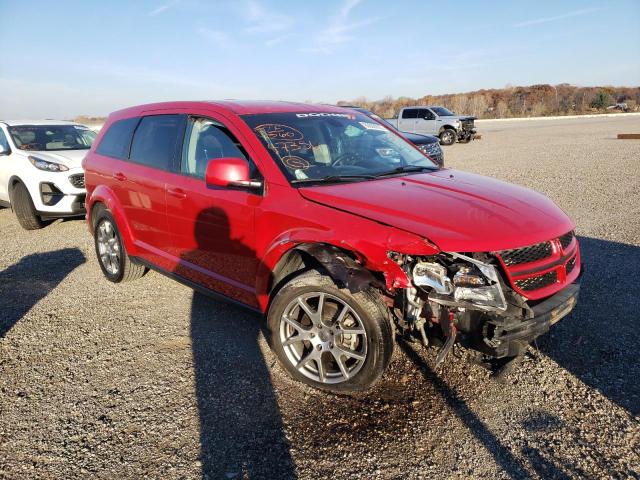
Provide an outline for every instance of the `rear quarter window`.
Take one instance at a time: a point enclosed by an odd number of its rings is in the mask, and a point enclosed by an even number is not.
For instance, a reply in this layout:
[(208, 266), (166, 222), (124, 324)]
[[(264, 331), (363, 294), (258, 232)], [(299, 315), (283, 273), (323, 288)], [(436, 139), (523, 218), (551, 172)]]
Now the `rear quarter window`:
[(120, 120), (113, 123), (104, 135), (96, 150), (97, 154), (120, 159), (125, 159), (128, 157), (132, 136), (139, 119), (137, 118), (129, 118), (131, 119)]
[(418, 109), (404, 109), (402, 113), (402, 117), (400, 118), (407, 119), (413, 119), (418, 118)]
[(135, 132), (133, 140), (131, 145), (130, 160), (137, 163), (165, 170), (171, 170), (178, 143), (178, 139), (181, 135), (184, 124), (185, 117), (182, 115), (156, 115), (152, 116), (143, 117)]

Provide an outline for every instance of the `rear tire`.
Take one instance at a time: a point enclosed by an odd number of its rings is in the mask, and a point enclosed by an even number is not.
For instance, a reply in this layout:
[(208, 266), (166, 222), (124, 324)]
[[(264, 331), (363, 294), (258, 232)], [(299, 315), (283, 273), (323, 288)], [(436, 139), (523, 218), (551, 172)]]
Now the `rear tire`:
[(379, 293), (372, 288), (355, 294), (340, 288), (327, 276), (315, 271), (309, 271), (292, 279), (279, 290), (268, 311), (268, 320), (270, 344), (284, 369), (295, 379), (316, 388), (337, 393), (353, 393), (369, 389), (380, 379), (390, 361), (393, 351), (393, 330), (388, 311)]
[(25, 185), (21, 183), (17, 183), (12, 189), (11, 202), (13, 209), (20, 224), (25, 230), (35, 230), (40, 229), (44, 226), (44, 222), (42, 220), (37, 214), (31, 197)]
[(445, 145), (448, 146), (454, 144), (457, 140), (457, 133), (452, 129), (447, 128), (441, 132), (439, 136), (441, 145)]
[(124, 246), (121, 236), (114, 218), (109, 210), (103, 208), (95, 214), (94, 233), (95, 249), (99, 264), (103, 273), (108, 280), (115, 283), (126, 282), (138, 279), (145, 275), (148, 269), (142, 265), (132, 262)]

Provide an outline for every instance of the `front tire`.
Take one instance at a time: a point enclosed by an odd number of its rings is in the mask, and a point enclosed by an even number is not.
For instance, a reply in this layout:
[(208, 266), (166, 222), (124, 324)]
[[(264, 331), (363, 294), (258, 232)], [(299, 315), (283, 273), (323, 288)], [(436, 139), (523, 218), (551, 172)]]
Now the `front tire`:
[(132, 262), (124, 246), (121, 236), (114, 218), (109, 210), (103, 209), (97, 213), (94, 229), (94, 237), (96, 254), (102, 271), (106, 278), (112, 282), (117, 283), (135, 280), (141, 278), (148, 270), (143, 266)]
[(439, 136), (441, 145), (445, 145), (448, 146), (454, 144), (457, 140), (457, 135), (454, 129), (446, 129), (441, 132)]
[(270, 343), (281, 364), (294, 379), (320, 389), (338, 393), (351, 393), (367, 390), (380, 379), (391, 358), (393, 350), (393, 332), (387, 308), (377, 291), (371, 289), (353, 294), (347, 289), (340, 289), (330, 278), (315, 271), (309, 271), (291, 280), (280, 290), (269, 308), (268, 319), (270, 334)]
[(13, 188), (11, 198), (11, 203), (19, 223), (26, 230), (35, 230), (43, 228), (44, 224), (42, 220), (37, 214), (31, 197), (25, 185), (21, 183), (17, 183)]

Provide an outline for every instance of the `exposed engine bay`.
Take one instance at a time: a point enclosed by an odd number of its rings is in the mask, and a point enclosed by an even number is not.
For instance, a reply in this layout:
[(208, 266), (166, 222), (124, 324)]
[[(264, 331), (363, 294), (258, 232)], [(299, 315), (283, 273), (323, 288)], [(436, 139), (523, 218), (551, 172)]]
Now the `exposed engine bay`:
[(578, 282), (571, 284), (556, 294), (542, 301), (532, 302), (508, 286), (501, 272), (498, 260), (490, 254), (478, 253), (466, 255), (455, 253), (444, 253), (429, 257), (409, 256), (393, 252), (388, 256), (403, 269), (412, 282), (412, 287), (399, 290), (394, 299), (393, 311), (396, 323), (402, 335), (422, 342), (426, 346), (440, 347), (435, 366), (441, 365), (456, 343), (475, 352), (475, 361), (501, 375), (507, 372), (514, 361), (520, 359), (535, 338), (548, 331), (549, 327), (571, 311), (576, 301), (579, 289)]

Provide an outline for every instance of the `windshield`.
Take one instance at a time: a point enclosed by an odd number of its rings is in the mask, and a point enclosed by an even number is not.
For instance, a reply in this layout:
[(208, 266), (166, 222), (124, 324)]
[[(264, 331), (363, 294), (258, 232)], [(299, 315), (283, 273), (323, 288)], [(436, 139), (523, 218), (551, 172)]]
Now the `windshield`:
[(430, 107), (432, 111), (436, 113), (436, 115), (441, 116), (454, 116), (455, 114), (447, 109), (443, 107)]
[(305, 183), (329, 181), (355, 181), (408, 172), (437, 169), (436, 164), (401, 137), (365, 115), (358, 113), (295, 113), (251, 114), (242, 117), (254, 131), (281, 169), (292, 183)]
[(385, 119), (374, 113), (370, 113), (370, 117), (378, 121), (379, 122), (383, 123), (390, 129), (397, 131), (397, 129), (389, 122)]
[(8, 128), (10, 134), (16, 147), (21, 150), (38, 151), (81, 150), (89, 149), (96, 137), (96, 133), (83, 126), (77, 125), (21, 125), (19, 126), (12, 126)]

